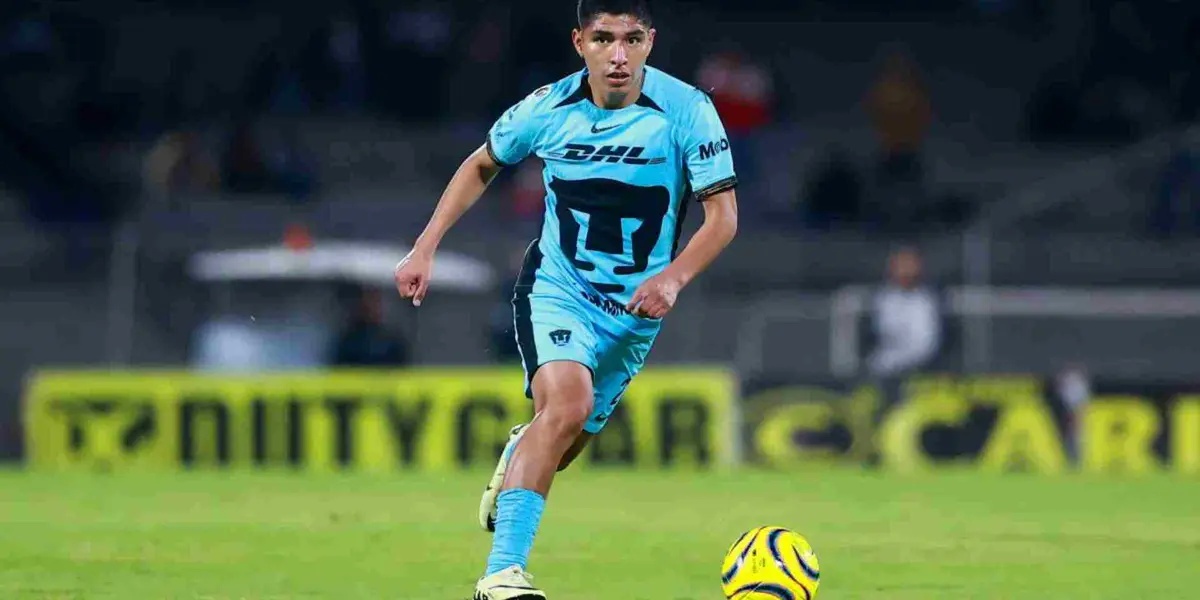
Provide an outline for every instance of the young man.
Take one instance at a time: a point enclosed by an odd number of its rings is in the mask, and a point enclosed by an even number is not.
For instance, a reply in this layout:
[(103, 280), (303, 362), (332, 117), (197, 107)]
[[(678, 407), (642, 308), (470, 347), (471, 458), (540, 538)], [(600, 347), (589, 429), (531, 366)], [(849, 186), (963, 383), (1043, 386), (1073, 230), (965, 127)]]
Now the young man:
[[(529, 424), (515, 427), (480, 505), (480, 525), (495, 534), (485, 574), (477, 583), (474, 600), (541, 600), (546, 595), (533, 586), (525, 568), (554, 475), (569, 464), (602, 428), (628, 385), (641, 368), (666, 315), (674, 306), (678, 293), (714, 260), (735, 235), (737, 215), (734, 187), (737, 183), (725, 131), (707, 94), (645, 64), (656, 35), (644, 0), (580, 0), (572, 44), (585, 63), (585, 69), (537, 90), (503, 114), (490, 131), (486, 142), (465, 161), (449, 184), (424, 232), (394, 274), (400, 294), (419, 306), (426, 293), (435, 248), (449, 228), (478, 199), (499, 169), (535, 154), (545, 162), (546, 210), (541, 236), (529, 246), (513, 298), (516, 335), (526, 375), (526, 393), (534, 402), (535, 416)], [(687, 204), (701, 201), (705, 222), (681, 252), (676, 253)]]

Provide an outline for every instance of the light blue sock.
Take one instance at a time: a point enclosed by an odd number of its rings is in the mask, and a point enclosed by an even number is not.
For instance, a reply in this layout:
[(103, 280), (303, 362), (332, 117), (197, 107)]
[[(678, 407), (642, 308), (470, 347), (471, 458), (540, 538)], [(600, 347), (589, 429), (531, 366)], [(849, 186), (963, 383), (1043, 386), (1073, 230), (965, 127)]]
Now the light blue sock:
[(488, 559), (485, 577), (515, 565), (525, 569), (545, 505), (545, 499), (538, 493), (525, 489), (509, 489), (500, 493), (497, 502), (497, 514), (492, 549)]

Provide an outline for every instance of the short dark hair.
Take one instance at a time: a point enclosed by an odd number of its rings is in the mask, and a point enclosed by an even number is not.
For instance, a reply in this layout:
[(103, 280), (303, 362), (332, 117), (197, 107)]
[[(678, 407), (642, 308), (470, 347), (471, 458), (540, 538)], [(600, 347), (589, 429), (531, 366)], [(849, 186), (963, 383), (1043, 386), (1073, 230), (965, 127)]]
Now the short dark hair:
[(648, 0), (579, 0), (577, 10), (577, 16), (579, 28), (584, 29), (597, 17), (602, 14), (619, 15), (627, 14), (636, 17), (648, 27), (651, 25), (651, 15)]

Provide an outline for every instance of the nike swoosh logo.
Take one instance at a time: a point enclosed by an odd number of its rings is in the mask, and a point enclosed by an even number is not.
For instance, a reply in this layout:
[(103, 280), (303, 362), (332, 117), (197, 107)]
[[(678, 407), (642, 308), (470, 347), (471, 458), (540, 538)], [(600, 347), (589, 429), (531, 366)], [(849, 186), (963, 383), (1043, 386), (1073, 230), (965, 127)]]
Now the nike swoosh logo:
[(597, 134), (612, 130), (621, 126), (620, 124), (604, 128), (598, 128), (594, 123), (590, 131), (594, 134)]

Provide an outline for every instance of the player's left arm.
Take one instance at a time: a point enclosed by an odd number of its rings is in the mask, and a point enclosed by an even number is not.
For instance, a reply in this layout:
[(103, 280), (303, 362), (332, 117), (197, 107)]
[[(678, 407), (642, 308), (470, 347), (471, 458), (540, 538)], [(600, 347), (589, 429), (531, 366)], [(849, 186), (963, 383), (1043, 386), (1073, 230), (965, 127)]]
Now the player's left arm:
[(635, 314), (652, 318), (661, 318), (673, 308), (679, 292), (708, 267), (734, 238), (737, 230), (737, 208), (736, 193), (732, 188), (709, 196), (704, 202), (704, 222), (682, 251), (664, 271), (643, 283), (633, 295), (629, 307)]
[(693, 103), (687, 119), (679, 131), (679, 143), (684, 153), (689, 181), (697, 199), (703, 203), (705, 213), (703, 224), (681, 252), (664, 271), (644, 282), (634, 293), (627, 308), (636, 315), (660, 319), (673, 308), (678, 294), (713, 262), (736, 235), (738, 210), (735, 190), (737, 179), (725, 130), (710, 99), (704, 95)]

